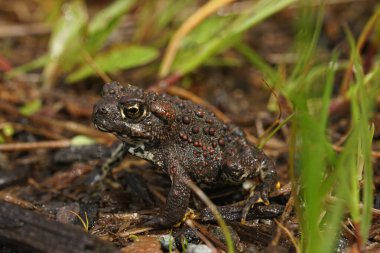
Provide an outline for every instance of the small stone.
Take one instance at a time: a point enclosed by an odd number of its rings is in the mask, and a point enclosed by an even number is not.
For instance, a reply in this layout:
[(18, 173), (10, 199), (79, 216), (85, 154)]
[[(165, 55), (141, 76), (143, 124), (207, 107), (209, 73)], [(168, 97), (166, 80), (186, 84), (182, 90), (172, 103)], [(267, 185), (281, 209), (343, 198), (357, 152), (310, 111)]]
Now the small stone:
[(73, 202), (73, 203), (66, 205), (63, 206), (57, 209), (56, 219), (60, 222), (68, 224), (74, 224), (76, 220), (77, 222), (77, 218), (74, 214), (73, 216), (71, 212), (80, 213), (80, 205), (77, 203)]
[(201, 244), (197, 245), (195, 244), (189, 243), (185, 252), (186, 253), (212, 253), (212, 251), (207, 245)]
[(165, 234), (167, 235), (161, 235), (158, 239), (161, 245), (162, 250), (164, 250), (166, 252), (171, 252), (171, 251), (176, 249), (176, 245), (175, 240), (173, 236), (169, 234)]

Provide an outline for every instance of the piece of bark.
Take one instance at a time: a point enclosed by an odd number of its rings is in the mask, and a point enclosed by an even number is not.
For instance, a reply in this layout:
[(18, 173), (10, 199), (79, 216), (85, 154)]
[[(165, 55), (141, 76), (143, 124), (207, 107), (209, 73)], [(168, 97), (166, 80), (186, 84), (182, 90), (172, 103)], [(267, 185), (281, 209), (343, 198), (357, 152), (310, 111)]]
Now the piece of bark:
[[(247, 215), (247, 220), (258, 219), (269, 219), (274, 218), (279, 216), (283, 213), (284, 209), (284, 205), (274, 204), (269, 205), (255, 206), (250, 209)], [(233, 206), (220, 206), (217, 208), (219, 212), (225, 221), (240, 221), (242, 218), (242, 214), (243, 206)], [(199, 217), (202, 222), (217, 222), (213, 214), (209, 208), (205, 208), (200, 212)]]
[(24, 209), (16, 205), (4, 202), (0, 202), (0, 245), (5, 245), (16, 252), (37, 252), (42, 253), (46, 252), (53, 253), (90, 253), (94, 252), (99, 253), (105, 252), (110, 253), (119, 252), (114, 246), (109, 243), (90, 236), (82, 230), (76, 227), (60, 223), (53, 220), (49, 220), (45, 217), (32, 211)]

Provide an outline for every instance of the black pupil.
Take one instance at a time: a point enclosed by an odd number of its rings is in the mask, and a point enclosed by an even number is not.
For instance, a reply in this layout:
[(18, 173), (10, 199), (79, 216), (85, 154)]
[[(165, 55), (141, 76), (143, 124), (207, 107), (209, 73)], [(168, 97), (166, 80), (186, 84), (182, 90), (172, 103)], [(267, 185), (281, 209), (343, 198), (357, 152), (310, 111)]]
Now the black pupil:
[(133, 115), (139, 112), (139, 109), (135, 107), (131, 107), (133, 108), (129, 108), (129, 112)]
[(135, 103), (137, 104), (131, 104), (125, 107), (124, 108), (124, 114), (128, 117), (132, 119), (137, 119), (143, 115), (144, 113), (144, 109), (143, 105), (139, 104)]

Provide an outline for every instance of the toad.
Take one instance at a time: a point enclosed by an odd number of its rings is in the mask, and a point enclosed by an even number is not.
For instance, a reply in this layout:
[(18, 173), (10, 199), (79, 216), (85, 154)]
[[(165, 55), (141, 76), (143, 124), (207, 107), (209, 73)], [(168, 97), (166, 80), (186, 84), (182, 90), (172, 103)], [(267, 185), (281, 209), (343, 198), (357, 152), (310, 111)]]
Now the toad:
[(114, 134), (122, 142), (113, 149), (110, 157), (102, 168), (107, 169), (120, 160), (127, 154), (142, 158), (150, 162), (169, 176), (172, 182), (163, 214), (152, 222), (155, 226), (172, 226), (181, 220), (185, 213), (189, 203), (191, 192), (186, 183), (191, 180), (202, 188), (210, 188), (241, 184), (246, 181), (256, 182), (255, 186), (246, 202), (246, 209), (257, 201), (260, 197), (266, 202), (268, 194), (274, 187), (277, 181), (274, 164), (261, 150), (247, 142), (244, 132), (233, 124), (227, 124), (217, 119), (214, 114), (203, 107), (192, 102), (168, 95), (145, 90), (131, 85), (124, 87), (116, 82), (103, 85), (102, 99), (95, 104), (93, 114), (93, 122), (96, 128), (102, 131)]

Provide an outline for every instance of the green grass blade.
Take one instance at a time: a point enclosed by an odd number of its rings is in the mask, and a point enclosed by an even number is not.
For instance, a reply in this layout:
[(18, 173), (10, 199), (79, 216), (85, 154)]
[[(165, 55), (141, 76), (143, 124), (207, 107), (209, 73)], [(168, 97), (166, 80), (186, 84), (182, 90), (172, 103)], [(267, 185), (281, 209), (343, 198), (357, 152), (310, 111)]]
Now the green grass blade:
[(329, 115), (330, 100), (333, 92), (335, 76), (337, 68), (337, 62), (338, 54), (335, 52), (332, 57), (332, 59), (328, 65), (328, 68), (326, 72), (326, 78), (325, 87), (322, 98), (321, 119), (321, 124), (325, 126), (327, 128), (328, 119)]
[(184, 74), (188, 73), (216, 54), (230, 47), (239, 41), (241, 34), (275, 13), (280, 11), (296, 1), (297, 0), (261, 0), (254, 4), (252, 8), (237, 19), (224, 29), (219, 35), (214, 37), (212, 40), (193, 51), (195, 57), (182, 61), (174, 66), (174, 70)]
[(313, 61), (312, 56), (314, 55), (317, 43), (320, 33), (322, 27), (324, 14), (322, 6), (316, 10), (313, 7), (310, 0), (304, 0), (305, 5), (299, 9), (300, 16), (298, 20), (298, 33), (296, 41), (297, 51), (298, 56), (297, 63), (295, 66), (289, 79), (293, 80), (297, 77), (302, 76), (302, 74), (305, 70), (308, 65)]
[(49, 61), (49, 56), (46, 54), (45, 54), (32, 61), (25, 64), (17, 67), (6, 73), (5, 77), (8, 78), (12, 78), (20, 74), (22, 74), (36, 69), (41, 68)]
[(361, 241), (364, 243), (367, 239), (370, 227), (372, 217), (373, 195), (372, 189), (373, 175), (371, 157), (373, 131), (374, 131), (368, 123), (372, 115), (375, 106), (374, 104), (376, 100), (376, 92), (372, 91), (376, 89), (376, 86), (365, 85), (365, 76), (358, 47), (355, 42), (351, 34), (347, 29), (347, 37), (350, 44), (352, 57), (354, 65), (355, 73), (354, 71), (355, 76), (356, 96), (351, 99), (352, 103), (352, 107), (356, 107), (354, 111), (358, 113), (355, 124), (357, 126), (359, 134), (358, 153), (357, 163), (358, 165), (358, 173), (361, 177), (357, 179), (359, 185), (359, 180), (363, 179), (363, 190), (362, 199), (363, 207), (360, 211), (360, 200), (356, 204), (359, 213), (357, 219), (358, 225), (360, 222), (360, 229)]
[[(96, 65), (104, 71), (107, 72), (113, 72), (119, 70), (123, 70), (143, 65), (147, 63), (152, 61), (157, 58), (159, 54), (158, 50), (152, 47), (146, 47), (134, 45), (119, 45), (113, 47), (107, 51), (97, 55), (94, 60)], [(83, 79), (95, 73), (91, 67), (86, 64), (75, 71), (68, 76), (67, 79), (70, 83)]]
[(88, 28), (88, 39), (86, 45), (87, 49), (90, 54), (95, 52), (99, 50), (103, 45), (105, 41), (120, 23), (121, 19), (126, 12), (134, 5), (135, 1), (133, 0), (119, 0), (114, 2), (106, 8), (98, 12), (91, 21)]
[(69, 4), (65, 5), (64, 13), (58, 21), (54, 29), (49, 45), (49, 63), (45, 66), (43, 74), (44, 80), (44, 85), (49, 87), (52, 86), (60, 71), (66, 66), (70, 66), (79, 59), (78, 56), (83, 44), (83, 33), (87, 20), (87, 10), (81, 1), (74, 1)]

